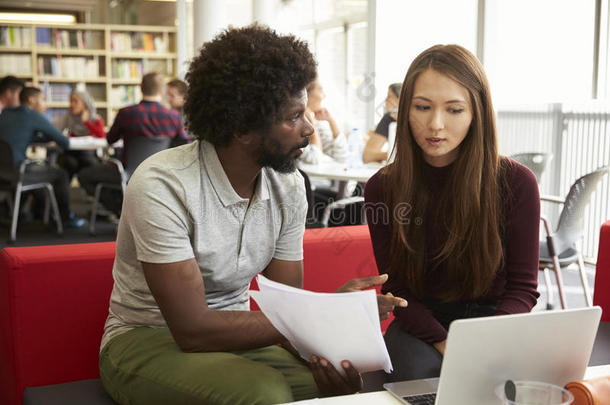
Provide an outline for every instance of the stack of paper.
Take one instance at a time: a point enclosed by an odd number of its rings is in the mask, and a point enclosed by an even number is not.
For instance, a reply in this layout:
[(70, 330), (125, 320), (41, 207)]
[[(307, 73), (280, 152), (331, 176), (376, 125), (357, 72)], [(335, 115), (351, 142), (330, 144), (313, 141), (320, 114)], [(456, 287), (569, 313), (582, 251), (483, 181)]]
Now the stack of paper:
[(260, 274), (257, 278), (260, 291), (249, 291), (265, 315), (279, 332), (283, 334), (298, 351), (303, 358), (307, 360), (313, 355), (325, 358), (332, 363), (339, 372), (344, 373), (340, 363), (344, 360), (349, 360), (360, 373), (382, 369), (389, 373), (393, 368), (380, 330), (378, 310), (375, 290), (370, 290), (346, 293), (316, 293), (291, 287), (269, 280)]

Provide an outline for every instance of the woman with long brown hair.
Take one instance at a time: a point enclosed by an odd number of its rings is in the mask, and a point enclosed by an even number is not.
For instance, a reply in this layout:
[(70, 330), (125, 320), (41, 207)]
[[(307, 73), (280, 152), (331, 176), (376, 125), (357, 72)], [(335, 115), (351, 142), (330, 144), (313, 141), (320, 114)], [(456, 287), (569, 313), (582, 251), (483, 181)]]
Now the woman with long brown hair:
[(395, 162), (377, 173), (367, 184), (365, 191), (368, 222), (379, 272), (390, 275), (383, 291), (408, 299), (408, 307), (395, 310), (396, 319), (387, 330), (385, 338), (394, 368), (390, 379), (395, 381), (439, 376), (450, 321), (461, 318), (527, 312), (536, 304), (539, 243), (539, 195), (535, 176), (525, 167), (498, 154), (495, 119), (488, 82), (482, 66), (472, 53), (457, 45), (437, 45), (421, 53), (411, 64), (403, 84), (398, 113)]

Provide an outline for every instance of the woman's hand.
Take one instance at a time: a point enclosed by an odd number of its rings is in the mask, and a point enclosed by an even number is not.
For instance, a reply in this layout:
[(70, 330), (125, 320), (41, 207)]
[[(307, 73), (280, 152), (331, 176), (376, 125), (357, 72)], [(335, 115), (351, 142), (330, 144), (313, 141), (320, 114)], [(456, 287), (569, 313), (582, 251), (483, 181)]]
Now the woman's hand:
[(315, 381), (321, 396), (323, 397), (339, 395), (344, 395), (356, 393), (362, 389), (362, 379), (360, 374), (352, 365), (349, 361), (344, 360), (340, 363), (346, 375), (344, 378), (329, 361), (314, 355), (310, 359), (310, 366)]
[(330, 113), (326, 108), (323, 108), (318, 111), (315, 112), (315, 118), (318, 120), (325, 121), (329, 121), (333, 119)]
[(433, 345), (437, 351), (439, 351), (440, 354), (444, 356), (446, 345), (446, 340), (444, 340), (442, 341), (433, 343)]
[[(352, 279), (336, 290), (337, 293), (361, 291), (381, 285), (386, 282), (388, 278), (388, 274), (382, 274), (382, 275), (356, 279)], [(408, 305), (407, 301), (399, 297), (395, 297), (390, 293), (386, 293), (385, 295), (379, 294), (377, 296), (377, 300), (380, 320), (384, 320), (389, 317), (389, 313), (393, 311), (396, 306), (401, 307), (405, 307)]]
[(315, 112), (315, 118), (320, 121), (326, 121), (329, 123), (333, 136), (333, 138), (336, 138), (340, 133), (339, 127), (338, 126), (336, 122), (330, 113), (326, 108), (323, 108), (318, 111)]
[(90, 113), (89, 113), (88, 109), (84, 108), (81, 114), (81, 118), (82, 122), (86, 122), (88, 121), (90, 117)]

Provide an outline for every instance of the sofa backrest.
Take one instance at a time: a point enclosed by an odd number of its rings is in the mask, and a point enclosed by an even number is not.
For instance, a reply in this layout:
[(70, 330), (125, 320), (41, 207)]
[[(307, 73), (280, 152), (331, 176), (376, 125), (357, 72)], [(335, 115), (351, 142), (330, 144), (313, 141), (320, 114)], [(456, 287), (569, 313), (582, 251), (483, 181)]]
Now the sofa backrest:
[(593, 301), (594, 305), (599, 305), (602, 309), (602, 314), (601, 321), (606, 322), (610, 322), (610, 219), (602, 225), (600, 232), (599, 246), (595, 277), (594, 292), (594, 296)]
[[(112, 287), (112, 268), (115, 252), (115, 244), (111, 242), (86, 244), (33, 247), (6, 248), (0, 252), (0, 404), (20, 405), (24, 387), (47, 385), (98, 377), (98, 353)], [(304, 239), (304, 285), (306, 289), (323, 292), (333, 291), (351, 278), (372, 276), (377, 274), (367, 226), (353, 226), (307, 230)]]

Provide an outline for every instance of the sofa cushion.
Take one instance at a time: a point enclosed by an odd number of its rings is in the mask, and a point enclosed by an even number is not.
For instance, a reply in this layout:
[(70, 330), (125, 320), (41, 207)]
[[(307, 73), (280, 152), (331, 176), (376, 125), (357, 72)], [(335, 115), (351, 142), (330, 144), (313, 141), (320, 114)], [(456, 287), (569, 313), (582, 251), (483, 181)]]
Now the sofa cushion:
[(48, 386), (34, 387), (26, 388), (23, 398), (23, 405), (80, 405), (84, 404), (89, 405), (117, 405), (107, 393), (106, 393), (100, 379), (85, 380), (67, 383)]

